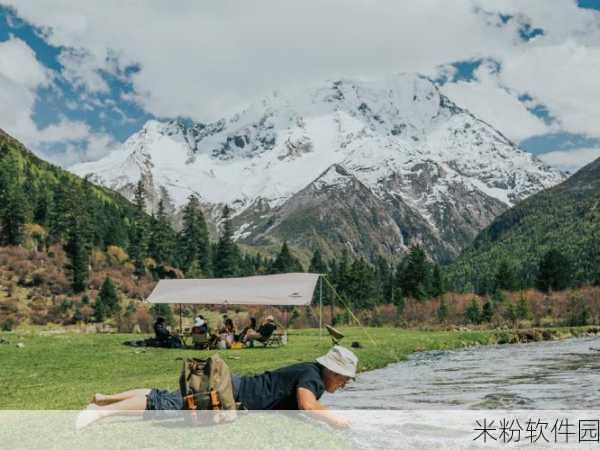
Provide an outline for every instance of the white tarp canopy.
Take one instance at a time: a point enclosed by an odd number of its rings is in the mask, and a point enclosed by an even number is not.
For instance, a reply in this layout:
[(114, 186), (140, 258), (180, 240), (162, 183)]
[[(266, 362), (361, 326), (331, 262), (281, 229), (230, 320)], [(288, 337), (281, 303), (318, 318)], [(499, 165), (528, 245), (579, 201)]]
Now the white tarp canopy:
[(161, 280), (147, 299), (150, 303), (188, 304), (220, 304), (243, 305), (306, 305), (310, 304), (317, 281), (320, 275), (309, 273), (289, 273), (272, 275), (255, 276), (240, 278), (206, 279), (177, 279)]

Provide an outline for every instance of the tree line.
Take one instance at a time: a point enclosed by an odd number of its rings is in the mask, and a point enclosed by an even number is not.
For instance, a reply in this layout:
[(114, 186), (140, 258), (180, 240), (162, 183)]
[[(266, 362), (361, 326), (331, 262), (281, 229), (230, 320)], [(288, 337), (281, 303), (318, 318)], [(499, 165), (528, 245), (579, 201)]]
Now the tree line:
[[(580, 285), (577, 281), (577, 261), (574, 261), (561, 251), (555, 248), (551, 248), (543, 254), (538, 263), (529, 269), (529, 275), (526, 279), (522, 275), (522, 270), (517, 263), (507, 258), (490, 265), (491, 270), (480, 273), (476, 271), (465, 280), (460, 273), (460, 267), (450, 267), (450, 286), (457, 292), (473, 292), (480, 295), (490, 295), (500, 290), (509, 291), (517, 291), (531, 288), (535, 288), (543, 292), (559, 291)], [(597, 274), (591, 281), (590, 285), (600, 285), (600, 268)]]
[[(229, 207), (223, 209), (219, 236), (216, 242), (211, 241), (199, 199), (192, 194), (182, 212), (182, 225), (180, 231), (175, 231), (168, 216), (164, 200), (159, 201), (156, 214), (146, 214), (146, 199), (142, 179), (135, 186), (133, 205), (118, 195), (94, 186), (88, 179), (81, 179), (42, 161), (3, 142), (0, 147), (0, 245), (21, 245), (26, 237), (26, 224), (39, 224), (47, 233), (37, 241), (40, 249), (58, 243), (63, 246), (69, 258), (67, 270), (70, 275), (73, 293), (80, 293), (88, 288), (91, 251), (96, 248), (103, 249), (113, 245), (124, 249), (133, 263), (137, 277), (149, 274), (157, 278), (173, 276), (172, 269), (180, 270), (187, 278), (208, 277), (216, 278), (292, 272), (306, 270), (327, 275), (328, 282), (324, 292), (325, 304), (332, 304), (336, 299), (329, 285), (354, 308), (368, 308), (374, 305), (389, 303), (402, 306), (407, 297), (420, 301), (438, 297), (446, 291), (446, 276), (441, 268), (430, 261), (420, 246), (414, 245), (399, 263), (377, 256), (373, 261), (352, 257), (347, 252), (325, 261), (319, 249), (315, 248), (308, 267), (304, 267), (285, 242), (274, 257), (241, 251), (235, 242)], [(560, 290), (572, 285), (575, 264), (558, 250), (550, 250), (540, 259), (534, 281), (528, 284), (519, 278), (519, 271), (508, 259), (500, 262), (493, 273), (481, 275), (473, 284), (461, 283), (459, 277), (453, 277), (449, 286), (454, 290), (490, 294), (500, 290), (515, 291), (532, 285), (543, 291)]]

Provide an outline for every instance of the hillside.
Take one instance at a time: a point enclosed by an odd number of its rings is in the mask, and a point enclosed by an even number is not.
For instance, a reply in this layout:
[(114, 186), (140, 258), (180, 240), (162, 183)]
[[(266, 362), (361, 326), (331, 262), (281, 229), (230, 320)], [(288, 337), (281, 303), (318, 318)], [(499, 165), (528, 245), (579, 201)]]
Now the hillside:
[[(94, 301), (104, 280), (109, 277), (117, 284), (121, 297), (143, 299), (155, 283), (151, 274), (134, 274), (135, 268), (127, 253), (130, 249), (136, 221), (150, 221), (147, 216), (119, 194), (93, 184), (38, 158), (19, 142), (0, 130), (0, 328), (8, 329), (20, 323), (45, 324), (50, 322), (66, 324), (91, 320), (94, 313)], [(130, 316), (137, 311), (133, 303), (127, 312)]]
[(219, 224), (223, 203), (234, 210), (233, 220), (238, 242), (257, 247), (268, 247), (286, 240), (294, 247), (313, 250), (318, 244), (327, 256), (340, 255), (343, 250), (374, 260), (378, 253), (390, 258), (400, 256), (413, 244), (421, 242), (435, 261), (447, 261), (457, 255), (479, 232), (508, 207), (534, 193), (563, 181), (563, 176), (511, 143), (502, 133), (445, 97), (429, 79), (418, 75), (404, 74), (373, 81), (345, 79), (325, 82), (293, 92), (277, 92), (232, 115), (209, 124), (151, 121), (126, 141), (123, 146), (99, 161), (81, 164), (70, 169), (78, 175), (92, 174), (93, 180), (131, 198), (137, 181), (143, 180), (152, 210), (163, 197), (177, 212), (191, 193), (199, 195), (212, 229)]
[[(85, 231), (92, 245), (104, 248), (109, 245), (127, 246), (130, 223), (136, 212), (134, 206), (123, 196), (111, 190), (93, 184), (37, 157), (16, 140), (0, 129), (0, 214), (3, 215), (11, 209), (18, 209), (23, 224), (34, 223), (43, 227), (45, 244), (66, 239), (69, 233), (69, 226), (76, 222), (82, 222), (85, 218)], [(0, 233), (6, 237), (6, 229), (0, 229)]]
[(533, 286), (541, 257), (550, 250), (557, 250), (568, 258), (570, 268), (573, 274), (572, 285), (582, 285), (600, 281), (600, 158), (583, 168), (562, 183), (528, 198), (502, 214), (478, 236), (474, 242), (457, 260), (450, 268), (449, 274), (453, 285), (459, 289), (467, 285), (475, 288), (491, 282), (501, 262), (508, 263), (516, 273), (518, 280), (526, 286)]

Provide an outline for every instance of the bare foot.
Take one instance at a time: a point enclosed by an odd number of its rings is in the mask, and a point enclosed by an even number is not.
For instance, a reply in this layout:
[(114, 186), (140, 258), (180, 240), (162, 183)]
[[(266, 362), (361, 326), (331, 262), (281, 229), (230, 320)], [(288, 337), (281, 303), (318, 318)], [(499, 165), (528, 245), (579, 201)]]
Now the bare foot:
[(93, 397), (91, 403), (94, 404), (101, 406), (106, 405), (112, 403), (112, 402), (113, 401), (108, 398), (109, 396), (100, 393), (96, 393)]
[(75, 429), (79, 430), (88, 426), (102, 417), (101, 413), (98, 408), (96, 404), (90, 404), (85, 410), (81, 411), (77, 417), (75, 424)]

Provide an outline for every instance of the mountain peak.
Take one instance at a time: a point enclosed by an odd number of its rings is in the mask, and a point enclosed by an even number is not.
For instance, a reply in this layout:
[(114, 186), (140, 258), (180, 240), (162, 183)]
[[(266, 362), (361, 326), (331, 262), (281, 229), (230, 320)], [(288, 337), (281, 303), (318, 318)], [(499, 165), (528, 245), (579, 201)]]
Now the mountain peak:
[[(376, 80), (339, 79), (326, 81), (303, 90), (275, 92), (230, 116), (207, 124), (151, 121), (126, 141), (122, 148), (100, 161), (71, 168), (76, 174), (97, 173), (108, 186), (130, 192), (141, 176), (151, 186), (157, 199), (162, 188), (168, 192), (176, 206), (181, 207), (191, 193), (198, 194), (207, 205), (231, 204), (236, 210), (236, 217), (248, 217), (248, 226), (258, 218), (276, 212), (301, 191), (336, 186), (357, 188), (348, 190), (370, 199), (366, 204), (394, 210), (385, 220), (413, 221), (416, 239), (427, 242), (426, 234), (431, 235), (430, 246), (440, 245), (441, 234), (446, 233), (449, 243), (454, 228), (461, 229), (460, 236), (447, 252), (453, 253), (504, 208), (544, 188), (552, 186), (562, 180), (561, 174), (520, 150), (497, 130), (443, 96), (432, 81), (420, 75), (400, 74)], [(410, 241), (410, 233), (395, 241)], [(332, 196), (344, 189), (330, 189)], [(253, 211), (258, 203), (262, 205), (259, 211)]]

